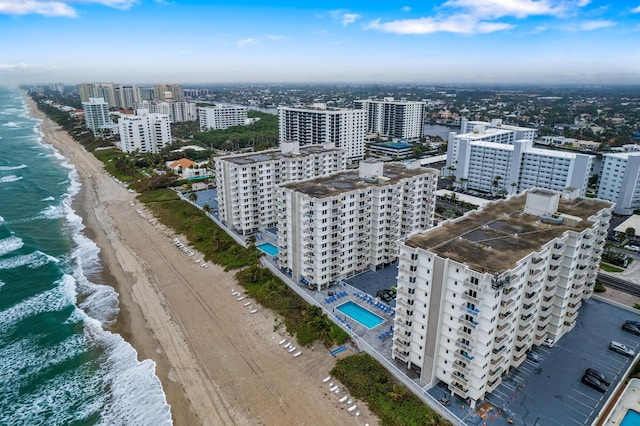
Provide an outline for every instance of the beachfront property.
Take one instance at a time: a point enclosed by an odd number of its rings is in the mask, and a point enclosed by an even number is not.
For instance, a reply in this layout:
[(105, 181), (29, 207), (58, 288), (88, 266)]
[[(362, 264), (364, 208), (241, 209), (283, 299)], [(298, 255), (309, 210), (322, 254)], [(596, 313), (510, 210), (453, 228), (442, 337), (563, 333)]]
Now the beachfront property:
[(490, 192), (501, 192), (505, 194), (515, 194), (534, 187), (561, 191), (567, 188), (577, 188), (581, 196), (585, 195), (594, 156), (568, 151), (558, 151), (534, 148), (532, 139), (515, 139), (523, 130), (511, 130), (503, 128), (487, 128), (477, 125), (472, 132), (458, 135), (453, 131), (449, 137), (447, 160), (443, 172), (456, 180), (462, 188)]
[(107, 103), (104, 98), (91, 98), (86, 102), (82, 102), (85, 122), (86, 126), (95, 134), (105, 131), (110, 131), (116, 126), (111, 120), (109, 116), (109, 108)]
[(295, 141), (302, 146), (332, 144), (345, 151), (349, 161), (356, 161), (364, 158), (364, 145), (367, 115), (365, 111), (339, 108), (331, 108), (322, 103), (317, 103), (304, 107), (278, 107), (279, 137), (279, 143)]
[(302, 180), (346, 169), (346, 155), (344, 151), (335, 147), (331, 144), (301, 146), (294, 142), (282, 143), (278, 149), (215, 158), (216, 179), (218, 187), (219, 218), (222, 224), (244, 235), (276, 226), (276, 185), (292, 181)]
[(400, 242), (392, 358), (419, 372), (422, 383), (434, 384), (439, 380), (447, 384), (450, 391), (474, 405), (501, 384), (503, 374), (522, 363), (528, 350), (547, 341), (552, 344), (574, 328), (582, 301), (591, 297), (614, 204), (606, 201), (578, 197), (578, 190), (559, 192), (532, 188), (523, 194), (495, 202), (455, 220), (448, 221), (433, 229), (415, 233)]
[(386, 163), (371, 161), (361, 161), (358, 170), (347, 170), (303, 181), (298, 181), (279, 185), (274, 195), (277, 200), (278, 267), (297, 282), (319, 291), (327, 288), (339, 281), (368, 270), (376, 270), (389, 265), (397, 259), (398, 253), (397, 240), (416, 230), (433, 227), (435, 207), (435, 195), (438, 172), (433, 169), (421, 168), (417, 162), (403, 163)]
[(121, 115), (118, 125), (120, 130), (120, 147), (123, 152), (132, 152), (136, 151), (143, 152), (156, 153), (172, 143), (172, 139), (169, 119), (168, 115), (149, 113), (145, 110), (137, 110), (135, 115)]
[(633, 214), (634, 210), (640, 209), (640, 152), (620, 152), (622, 153), (604, 154), (602, 159), (604, 159), (597, 193), (597, 197), (603, 199), (611, 201), (616, 204), (615, 213), (622, 215), (629, 215)]
[(418, 101), (396, 100), (392, 97), (386, 97), (380, 100), (370, 99), (354, 101), (354, 108), (361, 109), (367, 111), (367, 126), (366, 131), (370, 133), (376, 133), (387, 138), (414, 140), (420, 139), (423, 135), (423, 129), (425, 114), (425, 102)]
[(202, 107), (197, 109), (201, 131), (205, 131), (215, 129), (225, 129), (231, 126), (242, 126), (247, 124), (247, 108), (242, 106), (226, 105), (216, 105), (209, 107)]
[(135, 104), (135, 109), (145, 109), (152, 113), (156, 113), (168, 115), (171, 123), (191, 121), (196, 121), (198, 118), (196, 103), (183, 101), (172, 101), (168, 102), (164, 101), (150, 101), (144, 100)]

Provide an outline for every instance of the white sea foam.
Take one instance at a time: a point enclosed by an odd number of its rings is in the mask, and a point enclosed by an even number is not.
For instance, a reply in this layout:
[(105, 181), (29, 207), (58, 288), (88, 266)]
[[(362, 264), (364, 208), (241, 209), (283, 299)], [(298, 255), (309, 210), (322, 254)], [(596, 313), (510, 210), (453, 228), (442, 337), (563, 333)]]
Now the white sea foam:
[(0, 259), (0, 269), (12, 269), (24, 266), (34, 269), (44, 265), (52, 260), (58, 261), (56, 259), (51, 257), (41, 252), (37, 251), (26, 255), (20, 255), (4, 259)]
[(22, 164), (18, 166), (0, 166), (0, 171), (10, 171), (15, 170), (22, 169), (27, 167), (27, 165), (23, 164)]
[(4, 219), (1, 215), (0, 218), (0, 223), (4, 222)]
[(3, 256), (14, 251), (20, 249), (24, 245), (23, 240), (13, 234), (12, 236), (5, 238), (0, 240), (0, 256)]
[(12, 128), (20, 126), (19, 125), (17, 122), (10, 121), (12, 122), (8, 122), (1, 125), (3, 126)]
[(44, 198), (40, 201), (53, 201), (56, 199), (52, 196), (50, 196), (48, 197)]
[(57, 219), (63, 217), (64, 213), (64, 209), (63, 206), (59, 205), (50, 205), (47, 207), (39, 213), (39, 217), (41, 218), (48, 219)]
[(1, 279), (0, 282), (0, 290), (5, 284)]
[(0, 313), (0, 332), (4, 333), (13, 327), (20, 321), (28, 317), (41, 313), (59, 311), (75, 302), (75, 292), (73, 276), (68, 275), (64, 275), (62, 279), (57, 282), (58, 285), (54, 288), (43, 292), (24, 300)]
[(7, 183), (14, 182), (20, 180), (24, 179), (23, 178), (22, 176), (10, 175), (2, 177), (0, 179), (1, 184), (2, 183)]

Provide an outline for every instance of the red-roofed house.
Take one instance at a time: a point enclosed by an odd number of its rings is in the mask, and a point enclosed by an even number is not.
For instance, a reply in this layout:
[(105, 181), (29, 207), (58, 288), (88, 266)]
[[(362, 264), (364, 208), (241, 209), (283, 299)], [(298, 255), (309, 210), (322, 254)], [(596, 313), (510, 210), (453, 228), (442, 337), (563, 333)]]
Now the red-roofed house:
[(187, 178), (197, 176), (203, 176), (208, 174), (206, 168), (200, 168), (197, 163), (193, 161), (186, 158), (182, 158), (169, 163), (166, 165), (175, 173), (183, 178)]

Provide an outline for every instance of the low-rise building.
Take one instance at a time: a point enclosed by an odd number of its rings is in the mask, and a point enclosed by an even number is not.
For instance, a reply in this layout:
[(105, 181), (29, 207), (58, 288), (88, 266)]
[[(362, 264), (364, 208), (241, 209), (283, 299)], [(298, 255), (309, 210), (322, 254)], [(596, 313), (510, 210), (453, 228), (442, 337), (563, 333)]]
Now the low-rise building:
[(325, 289), (338, 281), (367, 270), (375, 270), (393, 263), (398, 256), (397, 240), (418, 229), (433, 227), (435, 207), (435, 196), (438, 171), (420, 167), (418, 162), (404, 163), (385, 163), (370, 161), (361, 161), (358, 170), (343, 171), (307, 180), (279, 185), (276, 189), (278, 242), (279, 246), (278, 266), (294, 280), (317, 290)]
[(423, 383), (432, 384), (439, 380), (447, 384), (450, 391), (474, 405), (500, 384), (504, 374), (522, 363), (528, 350), (550, 339), (556, 341), (575, 327), (582, 301), (591, 297), (613, 208), (610, 202), (579, 197), (577, 191), (556, 192), (547, 190), (532, 189), (523, 194), (493, 203), (433, 229), (412, 234), (400, 243), (400, 247), (392, 356), (418, 372)]

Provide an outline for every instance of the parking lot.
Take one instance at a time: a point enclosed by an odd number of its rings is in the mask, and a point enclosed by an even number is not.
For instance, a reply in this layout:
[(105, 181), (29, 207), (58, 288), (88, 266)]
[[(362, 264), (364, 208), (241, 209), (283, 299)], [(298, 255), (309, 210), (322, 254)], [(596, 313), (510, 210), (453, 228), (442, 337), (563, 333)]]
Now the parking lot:
[[(640, 338), (620, 329), (625, 320), (640, 320), (640, 315), (597, 300), (592, 299), (583, 303), (577, 325), (572, 331), (561, 338), (552, 348), (540, 347), (535, 350), (542, 358), (538, 363), (527, 359), (518, 369), (513, 369), (504, 377), (502, 384), (485, 399), (501, 412), (494, 424), (501, 424), (503, 419), (510, 418), (515, 424), (538, 425), (584, 425), (591, 424), (634, 359), (608, 349), (609, 342), (613, 340), (623, 343), (638, 353)], [(605, 374), (612, 383), (605, 394), (582, 383), (581, 378), (586, 368), (594, 368)]]

